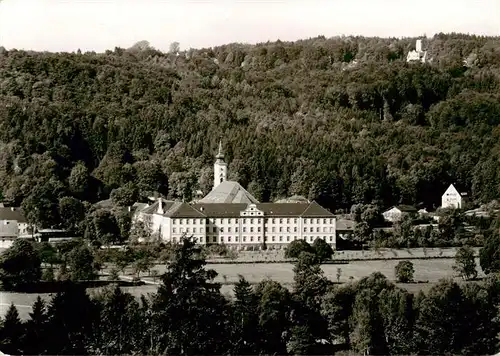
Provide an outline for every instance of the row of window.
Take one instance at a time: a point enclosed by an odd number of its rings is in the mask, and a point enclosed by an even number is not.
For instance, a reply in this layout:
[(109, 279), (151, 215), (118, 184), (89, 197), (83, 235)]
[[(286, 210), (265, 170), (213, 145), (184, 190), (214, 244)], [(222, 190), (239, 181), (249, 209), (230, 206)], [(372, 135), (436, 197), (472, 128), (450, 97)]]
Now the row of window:
[[(303, 227), (303, 232), (317, 233), (324, 232), (332, 232), (334, 231), (333, 227), (324, 227), (321, 229), (320, 227), (312, 228)], [(213, 233), (218, 232), (222, 233), (226, 232), (231, 233), (233, 228), (228, 226), (226, 230), (224, 227), (214, 227), (206, 227), (205, 231), (208, 233)], [(203, 233), (203, 228), (196, 229), (196, 227), (192, 228), (186, 227), (188, 228), (179, 228), (179, 233)], [(248, 232), (261, 232), (261, 227), (259, 226), (255, 228), (251, 225)], [(279, 227), (278, 232), (292, 232), (290, 227)], [(269, 230), (268, 226), (264, 228), (264, 232), (270, 232), (275, 233), (277, 229), (273, 227)], [(247, 232), (247, 228), (242, 226), (242, 231), (243, 233)], [(172, 233), (177, 233), (177, 228), (172, 228)], [(239, 232), (239, 228), (235, 226), (234, 232)], [(293, 233), (298, 231), (297, 227), (293, 227)]]
[[(202, 224), (204, 219), (196, 219), (172, 219), (172, 225), (179, 224), (184, 225), (186, 224), (191, 225)], [(289, 224), (293, 221), (294, 224), (297, 224), (298, 218), (272, 218), (270, 219), (266, 219), (266, 222), (269, 223), (275, 224), (277, 223), (282, 224), (284, 223)], [(317, 224), (321, 223), (326, 224), (328, 223), (333, 224), (333, 218), (305, 218), (303, 223), (309, 224), (307, 223)], [(237, 218), (218, 218), (216, 219), (209, 219), (211, 223), (222, 224), (231, 224), (239, 222)], [(246, 225), (247, 221), (251, 224), (262, 224), (262, 218), (242, 218), (242, 223)]]
[[(213, 236), (209, 236), (205, 239), (207, 243), (224, 243), (239, 242), (239, 236), (229, 236), (221, 237)], [(266, 238), (266, 242), (290, 242), (298, 239), (298, 236), (271, 236)], [(334, 241), (333, 236), (313, 237), (315, 236), (305, 236), (303, 240), (311, 242), (318, 238), (321, 238), (325, 241), (333, 243)], [(259, 236), (256, 237), (252, 236), (247, 237), (245, 235), (240, 241), (244, 243), (261, 242), (261, 237)], [(172, 240), (174, 243), (180, 241), (180, 238), (173, 237)], [(198, 238), (198, 243), (203, 243), (204, 240), (202, 236)]]

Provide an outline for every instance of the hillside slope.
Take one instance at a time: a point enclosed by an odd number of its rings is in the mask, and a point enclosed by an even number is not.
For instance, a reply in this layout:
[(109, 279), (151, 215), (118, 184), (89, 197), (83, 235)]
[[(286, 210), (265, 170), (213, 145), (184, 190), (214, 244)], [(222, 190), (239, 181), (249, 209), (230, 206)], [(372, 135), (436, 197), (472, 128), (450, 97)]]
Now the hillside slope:
[(331, 209), (348, 209), (353, 203), (376, 201), (385, 206), (400, 202), (431, 207), (438, 204), (443, 190), (452, 182), (465, 186), (477, 201), (486, 201), (500, 196), (500, 127), (500, 38), (440, 34), (423, 42), (433, 60), (431, 64), (406, 64), (406, 53), (414, 47), (415, 39), (389, 39), (350, 37), (326, 39), (322, 37), (290, 43), (278, 42), (255, 45), (233, 45), (169, 54), (150, 49), (116, 49), (103, 54), (36, 53), (19, 51), (0, 51), (0, 186), (5, 200), (19, 205), (26, 200), (50, 212), (56, 222), (59, 198), (70, 196), (91, 202), (107, 198), (112, 190), (121, 187), (120, 194), (131, 199), (154, 191), (189, 200), (196, 188), (206, 192), (211, 189), (213, 157), (219, 138), (223, 139), (231, 176), (264, 202), (297, 193), (317, 200)]

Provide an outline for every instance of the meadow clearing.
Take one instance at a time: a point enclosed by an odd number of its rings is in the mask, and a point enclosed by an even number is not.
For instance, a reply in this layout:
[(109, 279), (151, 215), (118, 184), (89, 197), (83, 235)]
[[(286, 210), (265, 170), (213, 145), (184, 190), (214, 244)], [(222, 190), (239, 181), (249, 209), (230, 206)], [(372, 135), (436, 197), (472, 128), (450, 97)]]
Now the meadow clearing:
[[(385, 248), (365, 250), (359, 250), (337, 251), (332, 255), (332, 260), (347, 260), (354, 261), (361, 260), (386, 259), (405, 259), (428, 258), (452, 258), (456, 255), (457, 248), (453, 247), (447, 248), (421, 248), (399, 249), (391, 249)], [(273, 250), (269, 249), (265, 251), (238, 251), (236, 255), (231, 261), (242, 262), (254, 262), (261, 261), (265, 262), (274, 261), (285, 261), (284, 253), (285, 249), (279, 249)], [(228, 260), (227, 258), (213, 257), (209, 257), (206, 261), (216, 261)], [(474, 248), (477, 256), (480, 248)]]
[[(236, 282), (240, 275), (252, 283), (257, 283), (265, 279), (272, 279), (285, 284), (293, 283), (293, 264), (289, 263), (281, 263), (255, 264), (251, 263), (239, 264), (212, 264), (208, 263), (205, 267), (213, 269), (218, 273), (216, 281), (230, 284)], [(386, 276), (389, 280), (395, 280), (395, 276), (394, 269), (400, 260), (377, 260), (373, 261), (352, 261), (347, 264), (327, 264), (321, 266), (327, 278), (337, 282), (337, 269), (341, 269), (339, 281), (344, 282), (355, 280), (365, 277), (376, 271), (380, 272)], [(443, 278), (452, 278), (456, 276), (456, 272), (453, 269), (454, 259), (445, 258), (437, 259), (416, 260), (412, 260), (415, 272), (415, 281), (433, 283)], [(161, 275), (165, 270), (165, 265), (157, 265), (152, 269), (156, 269)], [(485, 276), (480, 269), (478, 258), (476, 260), (479, 277)]]
[[(442, 278), (453, 278), (460, 281), (453, 269), (455, 248), (443, 249), (434, 249), (386, 250), (372, 251), (340, 251), (335, 253), (334, 259), (350, 259), (349, 264), (333, 264), (321, 265), (326, 277), (333, 281), (337, 282), (337, 268), (341, 269), (339, 281), (343, 283), (358, 280), (377, 271), (382, 273), (391, 281), (395, 280), (394, 268), (401, 259), (410, 259), (414, 265), (415, 272), (414, 279), (420, 283), (402, 284), (398, 285), (412, 292), (425, 291)], [(227, 297), (232, 295), (233, 285), (238, 279), (240, 275), (246, 278), (250, 283), (255, 284), (265, 279), (272, 279), (278, 281), (287, 287), (291, 287), (293, 280), (293, 264), (285, 262), (275, 263), (254, 263), (250, 261), (279, 261), (283, 259), (283, 250), (255, 252), (240, 251), (235, 260), (239, 262), (235, 264), (227, 263), (223, 264), (207, 263), (206, 268), (214, 269), (218, 274), (216, 281), (223, 284), (221, 290)], [(50, 300), (51, 294), (33, 294), (0, 292), (0, 316), (4, 315), (9, 305), (13, 302), (17, 307), (22, 318), (28, 318), (32, 304), (39, 295), (46, 300)], [(157, 285), (145, 285), (137, 287), (124, 287), (122, 288), (138, 298), (142, 294), (155, 293)], [(162, 274), (165, 270), (165, 265), (156, 265), (152, 268)], [(478, 277), (485, 277), (479, 266), (479, 260), (476, 259)], [(153, 280), (143, 272), (140, 277), (145, 280)], [(89, 289), (89, 294), (96, 293), (99, 289)], [(126, 275), (131, 276), (132, 270), (127, 268)], [(369, 260), (374, 258), (388, 258), (385, 260)], [(414, 259), (426, 257), (429, 259)]]

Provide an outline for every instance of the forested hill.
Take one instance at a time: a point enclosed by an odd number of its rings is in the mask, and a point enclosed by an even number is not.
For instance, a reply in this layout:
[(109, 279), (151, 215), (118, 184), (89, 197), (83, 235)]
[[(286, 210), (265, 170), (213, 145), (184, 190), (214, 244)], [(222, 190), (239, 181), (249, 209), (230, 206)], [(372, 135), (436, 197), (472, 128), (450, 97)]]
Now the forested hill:
[(218, 141), (222, 136), (231, 175), (263, 202), (297, 193), (315, 199), (331, 209), (348, 209), (353, 203), (377, 201), (385, 207), (398, 202), (430, 207), (438, 203), (445, 188), (452, 182), (465, 187), (477, 202), (500, 197), (500, 38), (440, 34), (422, 41), (432, 60), (430, 64), (406, 63), (406, 54), (415, 47), (415, 39), (389, 39), (354, 37), (316, 38), (291, 43), (277, 42), (254, 45), (232, 44), (215, 48), (166, 53), (139, 46), (102, 53), (40, 53), (0, 49), (0, 185), (5, 200), (14, 204), (37, 200), (44, 210), (56, 207), (59, 197), (70, 196), (91, 202), (107, 198), (114, 188), (124, 197), (158, 191), (173, 198), (189, 200), (196, 188), (208, 193), (212, 183), (212, 167)]

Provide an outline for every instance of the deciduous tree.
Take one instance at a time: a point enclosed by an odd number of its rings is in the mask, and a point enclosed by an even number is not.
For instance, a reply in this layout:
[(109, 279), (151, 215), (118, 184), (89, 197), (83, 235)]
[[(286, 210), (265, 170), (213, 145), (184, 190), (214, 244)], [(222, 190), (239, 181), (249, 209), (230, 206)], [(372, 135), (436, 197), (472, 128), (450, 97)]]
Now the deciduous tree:
[(0, 255), (0, 281), (4, 289), (13, 290), (39, 281), (41, 277), (41, 262), (37, 252), (34, 247), (32, 242), (24, 239), (16, 239), (11, 247)]
[(314, 251), (313, 247), (304, 240), (300, 239), (292, 241), (286, 248), (285, 253), (285, 258), (291, 258), (295, 259), (299, 257), (302, 252), (305, 252), (314, 253)]
[(320, 262), (331, 259), (331, 255), (332, 256), (334, 252), (331, 246), (324, 240), (320, 238), (318, 238), (314, 241), (313, 246), (312, 246), (314, 250), (316, 255)]
[(483, 247), (480, 251), (479, 258), (480, 256), (480, 265), (483, 271), (487, 274), (491, 273), (500, 272), (500, 234), (494, 233), (487, 239)]
[(455, 260), (455, 264), (452, 268), (465, 280), (473, 279), (477, 277), (477, 273), (474, 250), (468, 246), (463, 246), (458, 249), (456, 253)]
[(408, 283), (413, 282), (414, 270), (413, 263), (409, 261), (401, 261), (396, 265), (395, 270), (396, 280), (400, 283)]

